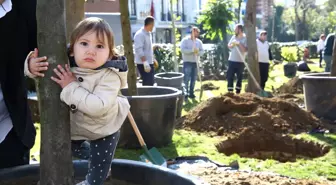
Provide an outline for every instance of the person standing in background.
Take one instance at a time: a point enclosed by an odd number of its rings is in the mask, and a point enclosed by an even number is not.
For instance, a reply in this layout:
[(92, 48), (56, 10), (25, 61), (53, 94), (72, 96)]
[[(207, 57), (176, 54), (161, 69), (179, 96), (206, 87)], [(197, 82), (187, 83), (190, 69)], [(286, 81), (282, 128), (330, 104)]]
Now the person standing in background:
[(135, 62), (137, 64), (137, 68), (141, 76), (142, 80), (142, 85), (145, 86), (153, 86), (154, 84), (154, 67), (153, 63), (154, 61), (152, 41), (152, 35), (151, 33), (154, 27), (154, 18), (151, 16), (147, 16), (144, 22), (144, 27), (139, 30), (135, 33), (134, 40)]
[[(203, 44), (202, 41), (197, 38), (199, 36), (200, 32), (200, 31), (197, 27), (193, 27), (191, 30), (191, 35), (186, 37), (182, 39), (181, 44), (180, 44), (183, 62), (184, 83), (185, 87), (185, 93), (186, 91), (185, 97), (188, 98), (194, 99), (196, 97), (194, 93), (195, 82), (196, 82), (198, 70), (197, 69), (197, 58), (202, 55), (204, 54)], [(189, 86), (189, 82), (190, 80), (190, 84)]]
[(325, 72), (329, 72), (331, 71), (332, 59), (333, 47), (334, 43), (335, 35), (336, 34), (332, 33), (328, 35), (326, 39), (324, 50), (324, 59), (326, 64), (325, 71)]
[(259, 37), (257, 40), (258, 57), (259, 61), (260, 79), (260, 86), (262, 90), (264, 90), (266, 83), (268, 79), (269, 73), (269, 65), (270, 65), (269, 61), (272, 60), (273, 60), (269, 44), (267, 40), (267, 32), (265, 31), (261, 31)]
[(318, 52), (320, 56), (319, 63), (320, 68), (322, 68), (323, 52), (325, 44), (325, 40), (326, 38), (325, 34), (321, 34), (320, 37), (320, 38), (317, 44), (317, 52)]
[(233, 35), (228, 44), (228, 46), (231, 51), (229, 57), (227, 74), (228, 88), (228, 92), (232, 93), (234, 89), (234, 85), (233, 84), (234, 80), (234, 76), (237, 75), (237, 81), (235, 89), (237, 94), (241, 92), (244, 67), (246, 67), (244, 65), (245, 55), (247, 51), (247, 39), (245, 33), (244, 35), (243, 25), (239, 24), (238, 23), (235, 27), (235, 35)]

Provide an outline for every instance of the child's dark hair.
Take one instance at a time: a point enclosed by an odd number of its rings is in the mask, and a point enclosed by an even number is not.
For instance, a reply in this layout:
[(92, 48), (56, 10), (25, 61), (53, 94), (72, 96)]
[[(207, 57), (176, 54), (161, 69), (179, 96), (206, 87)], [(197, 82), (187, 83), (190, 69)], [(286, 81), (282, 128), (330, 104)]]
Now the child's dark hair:
[[(110, 54), (109, 58), (110, 57), (111, 58), (118, 55), (115, 50), (114, 41), (114, 37), (113, 32), (111, 28), (107, 22), (100, 18), (95, 17), (91, 17), (85, 19), (78, 23), (76, 27), (73, 31), (70, 38), (70, 43), (69, 52), (73, 54), (74, 45), (75, 43), (80, 37), (89, 32), (96, 32), (98, 40), (103, 43), (108, 45)], [(108, 43), (104, 43), (105, 39), (105, 35), (107, 38)]]

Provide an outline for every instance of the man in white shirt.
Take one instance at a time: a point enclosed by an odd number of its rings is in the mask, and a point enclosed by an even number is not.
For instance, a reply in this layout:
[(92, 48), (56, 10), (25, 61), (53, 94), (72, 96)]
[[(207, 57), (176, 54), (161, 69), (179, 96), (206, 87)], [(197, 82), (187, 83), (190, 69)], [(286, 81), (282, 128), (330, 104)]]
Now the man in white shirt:
[(321, 69), (322, 67), (323, 52), (325, 45), (325, 41), (326, 37), (325, 34), (321, 34), (320, 37), (320, 38), (317, 44), (317, 52), (319, 53), (320, 57), (319, 64)]
[(269, 44), (267, 41), (267, 33), (266, 31), (262, 31), (261, 33), (260, 31), (259, 37), (257, 40), (258, 57), (259, 61), (260, 79), (260, 87), (264, 90), (266, 83), (268, 79), (269, 67), (269, 61), (272, 60), (273, 60)]

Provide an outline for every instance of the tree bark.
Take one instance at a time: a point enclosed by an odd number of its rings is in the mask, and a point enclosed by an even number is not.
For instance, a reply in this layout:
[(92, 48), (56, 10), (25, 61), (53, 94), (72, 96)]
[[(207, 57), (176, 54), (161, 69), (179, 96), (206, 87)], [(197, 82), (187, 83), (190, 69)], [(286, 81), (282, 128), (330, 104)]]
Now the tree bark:
[(335, 36), (333, 48), (333, 52), (332, 57), (333, 55), (332, 59), (331, 74), (329, 75), (333, 76), (336, 76), (336, 33), (335, 31)]
[(241, 6), (242, 0), (238, 0), (238, 11), (237, 18), (238, 22), (240, 22), (241, 10)]
[(260, 90), (257, 85), (251, 77), (251, 75), (253, 75), (255, 78), (258, 84), (260, 83), (260, 79), (259, 66), (257, 49), (256, 40), (256, 0), (249, 0), (248, 2), (247, 0), (246, 11), (245, 25), (247, 32), (247, 36), (248, 56), (248, 62), (247, 62), (252, 74), (251, 74), (249, 75), (247, 88), (246, 91), (249, 92), (256, 93)]
[(176, 49), (177, 51), (176, 42), (176, 30), (175, 21), (175, 17), (173, 9), (174, 1), (172, 0), (170, 0), (171, 17), (172, 25), (172, 36), (173, 52), (173, 58), (172, 60), (174, 64), (174, 68), (175, 72), (178, 72), (178, 67), (177, 56)]
[(48, 56), (49, 70), (45, 72), (45, 78), (39, 78), (37, 82), (37, 88), (40, 110), (43, 110), (40, 115), (41, 125), (41, 148), (40, 152), (41, 156), (40, 171), (40, 185), (73, 185), (73, 170), (71, 149), (70, 124), (69, 110), (67, 105), (60, 101), (61, 87), (50, 79), (51, 76), (55, 76), (53, 70), (59, 64), (63, 66), (69, 61), (66, 52), (66, 44), (65, 7), (65, 0), (39, 0), (37, 3), (38, 42), (39, 54), (41, 56)]
[(128, 75), (128, 89), (129, 95), (137, 95), (137, 88), (136, 83), (137, 79), (136, 74), (134, 59), (133, 48), (130, 22), (128, 6), (128, 0), (121, 0), (120, 2), (119, 0), (120, 10), (120, 16), (122, 28), (123, 43), (124, 47), (125, 55), (127, 59), (127, 63), (129, 68)]
[(67, 32), (66, 30), (67, 36), (67, 43), (69, 43), (71, 34), (74, 29), (79, 22), (84, 19), (84, 15), (85, 7), (84, 9), (85, 4), (85, 0), (66, 0), (66, 26)]

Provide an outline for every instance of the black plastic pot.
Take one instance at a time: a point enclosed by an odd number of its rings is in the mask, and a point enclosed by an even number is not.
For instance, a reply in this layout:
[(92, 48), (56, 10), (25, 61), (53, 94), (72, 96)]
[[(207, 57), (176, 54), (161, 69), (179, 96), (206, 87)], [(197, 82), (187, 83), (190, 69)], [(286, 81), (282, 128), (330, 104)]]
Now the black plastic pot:
[(183, 73), (175, 72), (165, 72), (161, 73), (155, 74), (155, 80), (158, 86), (174, 87), (182, 91), (182, 93), (177, 102), (177, 108), (176, 117), (179, 118), (181, 117), (184, 99), (184, 95), (183, 97), (184, 92), (183, 83), (184, 75)]
[(336, 120), (336, 77), (331, 77), (329, 73), (312, 73), (308, 74), (300, 75), (300, 79), (302, 79), (303, 83), (304, 96), (306, 109), (314, 114), (318, 117), (322, 117), (333, 121)]
[(284, 65), (284, 75), (287, 77), (291, 78), (296, 76), (297, 70), (297, 64), (293, 62), (294, 63), (288, 63)]
[[(111, 169), (112, 171), (112, 180), (107, 180), (104, 185), (168, 185), (202, 185), (199, 181), (193, 177), (180, 174), (170, 169), (135, 161), (125, 160), (119, 160), (117, 159), (113, 161)], [(0, 185), (36, 185), (39, 179), (39, 165), (37, 164), (35, 165), (26, 165), (12, 168), (4, 169), (0, 170)], [(74, 161), (75, 180), (79, 182), (84, 179), (86, 174), (88, 170), (88, 165), (87, 161)]]
[[(168, 145), (172, 141), (173, 131), (175, 127), (176, 113), (178, 97), (181, 96), (181, 91), (175, 88), (170, 87), (154, 86), (143, 86), (138, 88), (138, 96), (128, 96), (128, 89), (122, 89), (121, 91), (123, 95), (127, 96), (131, 106), (131, 112), (148, 147), (160, 147)], [(126, 148), (139, 148), (140, 146), (133, 129), (127, 118), (121, 129), (121, 135), (119, 141), (119, 146)]]

